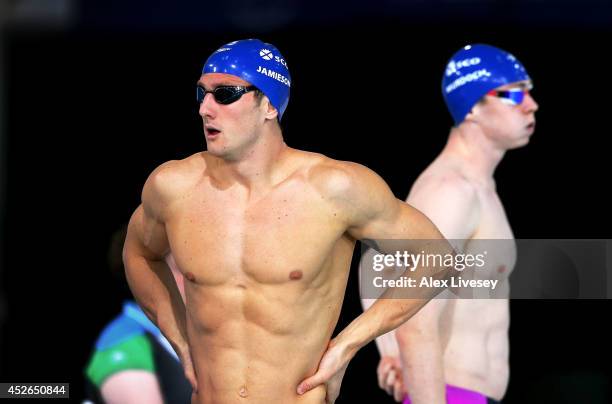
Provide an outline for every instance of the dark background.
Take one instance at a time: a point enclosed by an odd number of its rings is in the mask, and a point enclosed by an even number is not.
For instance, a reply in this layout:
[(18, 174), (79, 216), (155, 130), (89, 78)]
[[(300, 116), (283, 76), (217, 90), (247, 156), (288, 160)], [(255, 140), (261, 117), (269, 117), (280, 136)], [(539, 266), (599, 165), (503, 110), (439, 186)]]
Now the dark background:
[[(5, 294), (5, 318), (0, 339), (0, 381), (29, 382), (71, 382), (72, 398), (81, 397), (83, 368), (99, 331), (119, 310), (127, 291), (111, 277), (106, 257), (111, 234), (126, 222), (139, 202), (140, 192), (147, 175), (162, 162), (187, 156), (205, 147), (194, 91), (204, 59), (223, 43), (252, 36), (277, 45), (288, 62), (292, 77), (292, 98), (283, 120), (285, 140), (291, 146), (365, 164), (386, 179), (397, 197), (404, 199), (416, 177), (443, 147), (452, 121), (441, 99), (440, 80), (447, 59), (464, 44), (484, 42), (509, 50), (523, 62), (535, 83), (533, 96), (540, 106), (536, 131), (528, 147), (509, 152), (496, 172), (498, 190), (517, 238), (609, 238), (608, 156), (610, 75), (607, 59), (612, 38), (612, 5), (603, 1), (430, 1), (336, 2), (269, 1), (185, 2), (180, 9), (168, 2), (113, 2), (73, 1), (63, 18), (10, 20), (3, 28), (4, 112), (4, 181), (1, 291)], [(604, 403), (609, 397), (610, 358), (609, 300), (569, 301), (511, 301), (511, 379), (505, 403)], [(391, 402), (376, 385), (375, 368), (379, 357), (372, 343), (350, 363), (338, 402)], [(360, 312), (354, 264), (338, 328), (343, 327)]]

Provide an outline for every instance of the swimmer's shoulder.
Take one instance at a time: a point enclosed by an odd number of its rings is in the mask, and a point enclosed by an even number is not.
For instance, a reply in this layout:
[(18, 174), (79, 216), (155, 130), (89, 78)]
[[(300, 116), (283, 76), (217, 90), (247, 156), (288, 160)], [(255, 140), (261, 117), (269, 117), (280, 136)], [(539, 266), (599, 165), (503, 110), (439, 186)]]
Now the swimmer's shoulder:
[(143, 200), (150, 198), (160, 199), (168, 201), (182, 194), (195, 185), (201, 179), (206, 168), (206, 160), (203, 152), (199, 152), (183, 159), (167, 161), (157, 167), (149, 176), (145, 184), (143, 191)]
[(458, 168), (449, 167), (443, 167), (431, 167), (424, 171), (417, 179), (413, 185), (406, 200), (410, 204), (425, 212), (431, 214), (431, 209), (436, 210), (436, 206), (440, 205), (438, 210), (447, 211), (454, 209), (453, 207), (463, 206), (467, 207), (470, 206), (472, 211), (479, 206), (478, 200), (479, 188), (478, 184)]
[(378, 191), (377, 187), (387, 187), (383, 180), (373, 171), (366, 166), (353, 162), (333, 159), (322, 154), (313, 153), (309, 153), (309, 164), (305, 165), (306, 169), (306, 177), (309, 184), (321, 194), (324, 198), (342, 199), (353, 200), (356, 196)]
[(478, 184), (465, 173), (460, 164), (457, 164), (453, 161), (438, 158), (423, 171), (418, 177), (411, 188), (409, 199), (413, 194), (434, 193), (440, 196), (440, 192), (449, 192), (467, 197), (473, 196), (477, 192)]

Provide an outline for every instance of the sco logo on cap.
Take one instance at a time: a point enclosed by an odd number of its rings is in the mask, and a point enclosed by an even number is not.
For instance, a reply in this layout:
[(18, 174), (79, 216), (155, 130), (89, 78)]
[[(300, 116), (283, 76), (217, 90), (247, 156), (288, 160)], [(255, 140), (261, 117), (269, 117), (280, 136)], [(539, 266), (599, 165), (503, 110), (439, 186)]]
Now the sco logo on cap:
[(282, 64), (285, 68), (289, 68), (288, 67), (284, 59), (278, 56), (274, 56), (272, 52), (270, 50), (266, 49), (261, 49), (259, 53), (260, 56), (265, 60), (270, 60), (274, 59), (276, 62)]
[(450, 76), (454, 74), (460, 75), (459, 69), (466, 67), (477, 65), (481, 62), (481, 59), (477, 57), (474, 58), (466, 59), (455, 62), (454, 59), (450, 61), (446, 69), (446, 76)]
[(274, 56), (270, 50), (266, 49), (261, 49), (259, 53), (260, 56), (265, 60), (272, 60), (272, 59)]

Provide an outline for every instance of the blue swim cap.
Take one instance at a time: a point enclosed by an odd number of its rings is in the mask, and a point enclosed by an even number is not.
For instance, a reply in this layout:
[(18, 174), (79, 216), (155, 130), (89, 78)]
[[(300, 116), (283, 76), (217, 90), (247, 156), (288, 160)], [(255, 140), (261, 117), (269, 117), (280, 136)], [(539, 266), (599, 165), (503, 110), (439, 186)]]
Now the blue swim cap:
[(255, 39), (247, 39), (228, 43), (217, 50), (208, 58), (202, 70), (202, 74), (211, 73), (225, 73), (239, 77), (255, 86), (267, 96), (271, 103), (278, 111), (280, 120), (287, 106), (289, 99), (291, 80), (287, 64), (280, 52), (274, 45)]
[(477, 44), (466, 46), (454, 54), (448, 63), (442, 81), (442, 91), (444, 99), (456, 125), (460, 124), (478, 101), (489, 91), (501, 86), (530, 79), (523, 65), (511, 54), (493, 46), (482, 44)]

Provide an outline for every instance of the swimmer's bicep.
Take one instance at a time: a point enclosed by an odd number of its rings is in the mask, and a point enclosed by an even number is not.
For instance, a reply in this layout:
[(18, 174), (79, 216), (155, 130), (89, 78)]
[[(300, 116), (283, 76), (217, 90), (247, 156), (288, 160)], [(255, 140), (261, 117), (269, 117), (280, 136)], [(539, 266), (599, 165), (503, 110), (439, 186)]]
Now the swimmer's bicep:
[[(373, 240), (374, 244), (384, 248), (383, 244), (385, 240), (425, 240), (438, 239), (442, 237), (441, 233), (429, 218), (417, 209), (401, 201), (396, 199), (393, 206), (389, 207), (387, 212), (373, 217), (360, 227), (354, 233), (360, 240)], [(378, 247), (377, 251), (382, 251)]]
[(347, 225), (348, 232), (354, 237), (361, 240), (366, 239), (374, 240), (385, 237), (389, 224), (394, 222), (400, 215), (401, 202), (396, 198), (387, 184), (378, 174), (364, 166), (352, 163), (349, 167), (347, 179), (347, 185), (343, 190), (343, 198), (337, 198), (341, 206)]
[(143, 257), (152, 260), (163, 260), (169, 250), (169, 244), (164, 225), (148, 215), (142, 204), (140, 205), (133, 214), (130, 220), (124, 248), (124, 260), (128, 260), (131, 258)]

